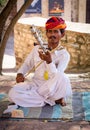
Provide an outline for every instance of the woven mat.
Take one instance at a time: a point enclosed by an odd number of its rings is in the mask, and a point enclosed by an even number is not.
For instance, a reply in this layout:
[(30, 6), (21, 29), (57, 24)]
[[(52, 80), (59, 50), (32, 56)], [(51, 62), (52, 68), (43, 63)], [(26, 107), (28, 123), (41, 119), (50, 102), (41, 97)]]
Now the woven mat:
[[(73, 96), (67, 100), (67, 106), (63, 107), (62, 107), (59, 105), (54, 105), (53, 107), (49, 105), (47, 105), (43, 107), (34, 107), (28, 108), (22, 107), (18, 108), (24, 112), (24, 118), (37, 119), (47, 119), (51, 120), (55, 119), (56, 120), (60, 119), (61, 121), (61, 119), (66, 120), (83, 120), (90, 121), (90, 92), (73, 92)], [(3, 112), (7, 107), (9, 103), (8, 99), (6, 94), (2, 93), (0, 95), (0, 117), (1, 117)]]

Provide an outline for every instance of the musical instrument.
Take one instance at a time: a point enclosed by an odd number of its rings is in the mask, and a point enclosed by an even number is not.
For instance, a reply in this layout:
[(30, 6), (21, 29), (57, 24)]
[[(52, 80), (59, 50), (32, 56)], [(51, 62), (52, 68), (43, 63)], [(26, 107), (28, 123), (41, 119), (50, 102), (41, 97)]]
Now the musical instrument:
[(47, 51), (45, 45), (44, 47), (44, 42), (41, 35), (40, 30), (38, 30), (33, 24), (30, 28), (31, 31), (35, 38), (38, 42), (41, 47), (41, 49), (42, 49), (45, 54), (46, 52)]

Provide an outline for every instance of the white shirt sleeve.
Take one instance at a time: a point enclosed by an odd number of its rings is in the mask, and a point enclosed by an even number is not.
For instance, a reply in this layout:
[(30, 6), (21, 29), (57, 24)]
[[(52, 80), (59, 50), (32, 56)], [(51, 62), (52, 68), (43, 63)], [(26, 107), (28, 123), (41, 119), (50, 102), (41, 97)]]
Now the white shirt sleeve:
[(36, 51), (36, 47), (34, 47), (34, 48), (28, 56), (25, 61), (21, 67), (18, 71), (17, 73), (21, 73), (24, 74), (24, 75), (34, 67), (34, 56)]
[(46, 64), (49, 74), (50, 73), (64, 72), (68, 65), (70, 58), (70, 54), (64, 49), (62, 52), (64, 53), (59, 53), (57, 54), (58, 60), (58, 62), (56, 66), (55, 64), (52, 60), (52, 63), (48, 64)]
[(70, 60), (70, 54), (65, 50), (61, 57), (60, 57), (58, 66), (57, 67), (58, 71), (63, 72), (65, 71), (67, 67)]

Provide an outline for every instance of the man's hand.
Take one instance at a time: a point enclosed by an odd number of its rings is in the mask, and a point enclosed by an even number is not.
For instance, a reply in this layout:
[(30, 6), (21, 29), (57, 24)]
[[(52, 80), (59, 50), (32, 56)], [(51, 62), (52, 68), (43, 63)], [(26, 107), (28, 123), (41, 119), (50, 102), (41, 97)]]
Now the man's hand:
[(22, 73), (18, 73), (16, 77), (16, 81), (17, 83), (24, 82), (25, 79)]
[(41, 51), (39, 51), (39, 56), (42, 60), (46, 61), (47, 64), (51, 63), (52, 61), (51, 55), (49, 51), (48, 51), (45, 53), (44, 53)]

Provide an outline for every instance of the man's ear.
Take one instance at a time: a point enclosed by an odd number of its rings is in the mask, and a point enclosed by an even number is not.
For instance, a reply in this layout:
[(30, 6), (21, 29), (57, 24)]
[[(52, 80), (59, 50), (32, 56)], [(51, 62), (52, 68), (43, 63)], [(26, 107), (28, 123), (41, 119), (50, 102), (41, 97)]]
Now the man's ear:
[(65, 33), (65, 32), (61, 34), (61, 37), (64, 37)]
[(65, 29), (60, 29), (61, 35), (62, 38), (65, 34)]

